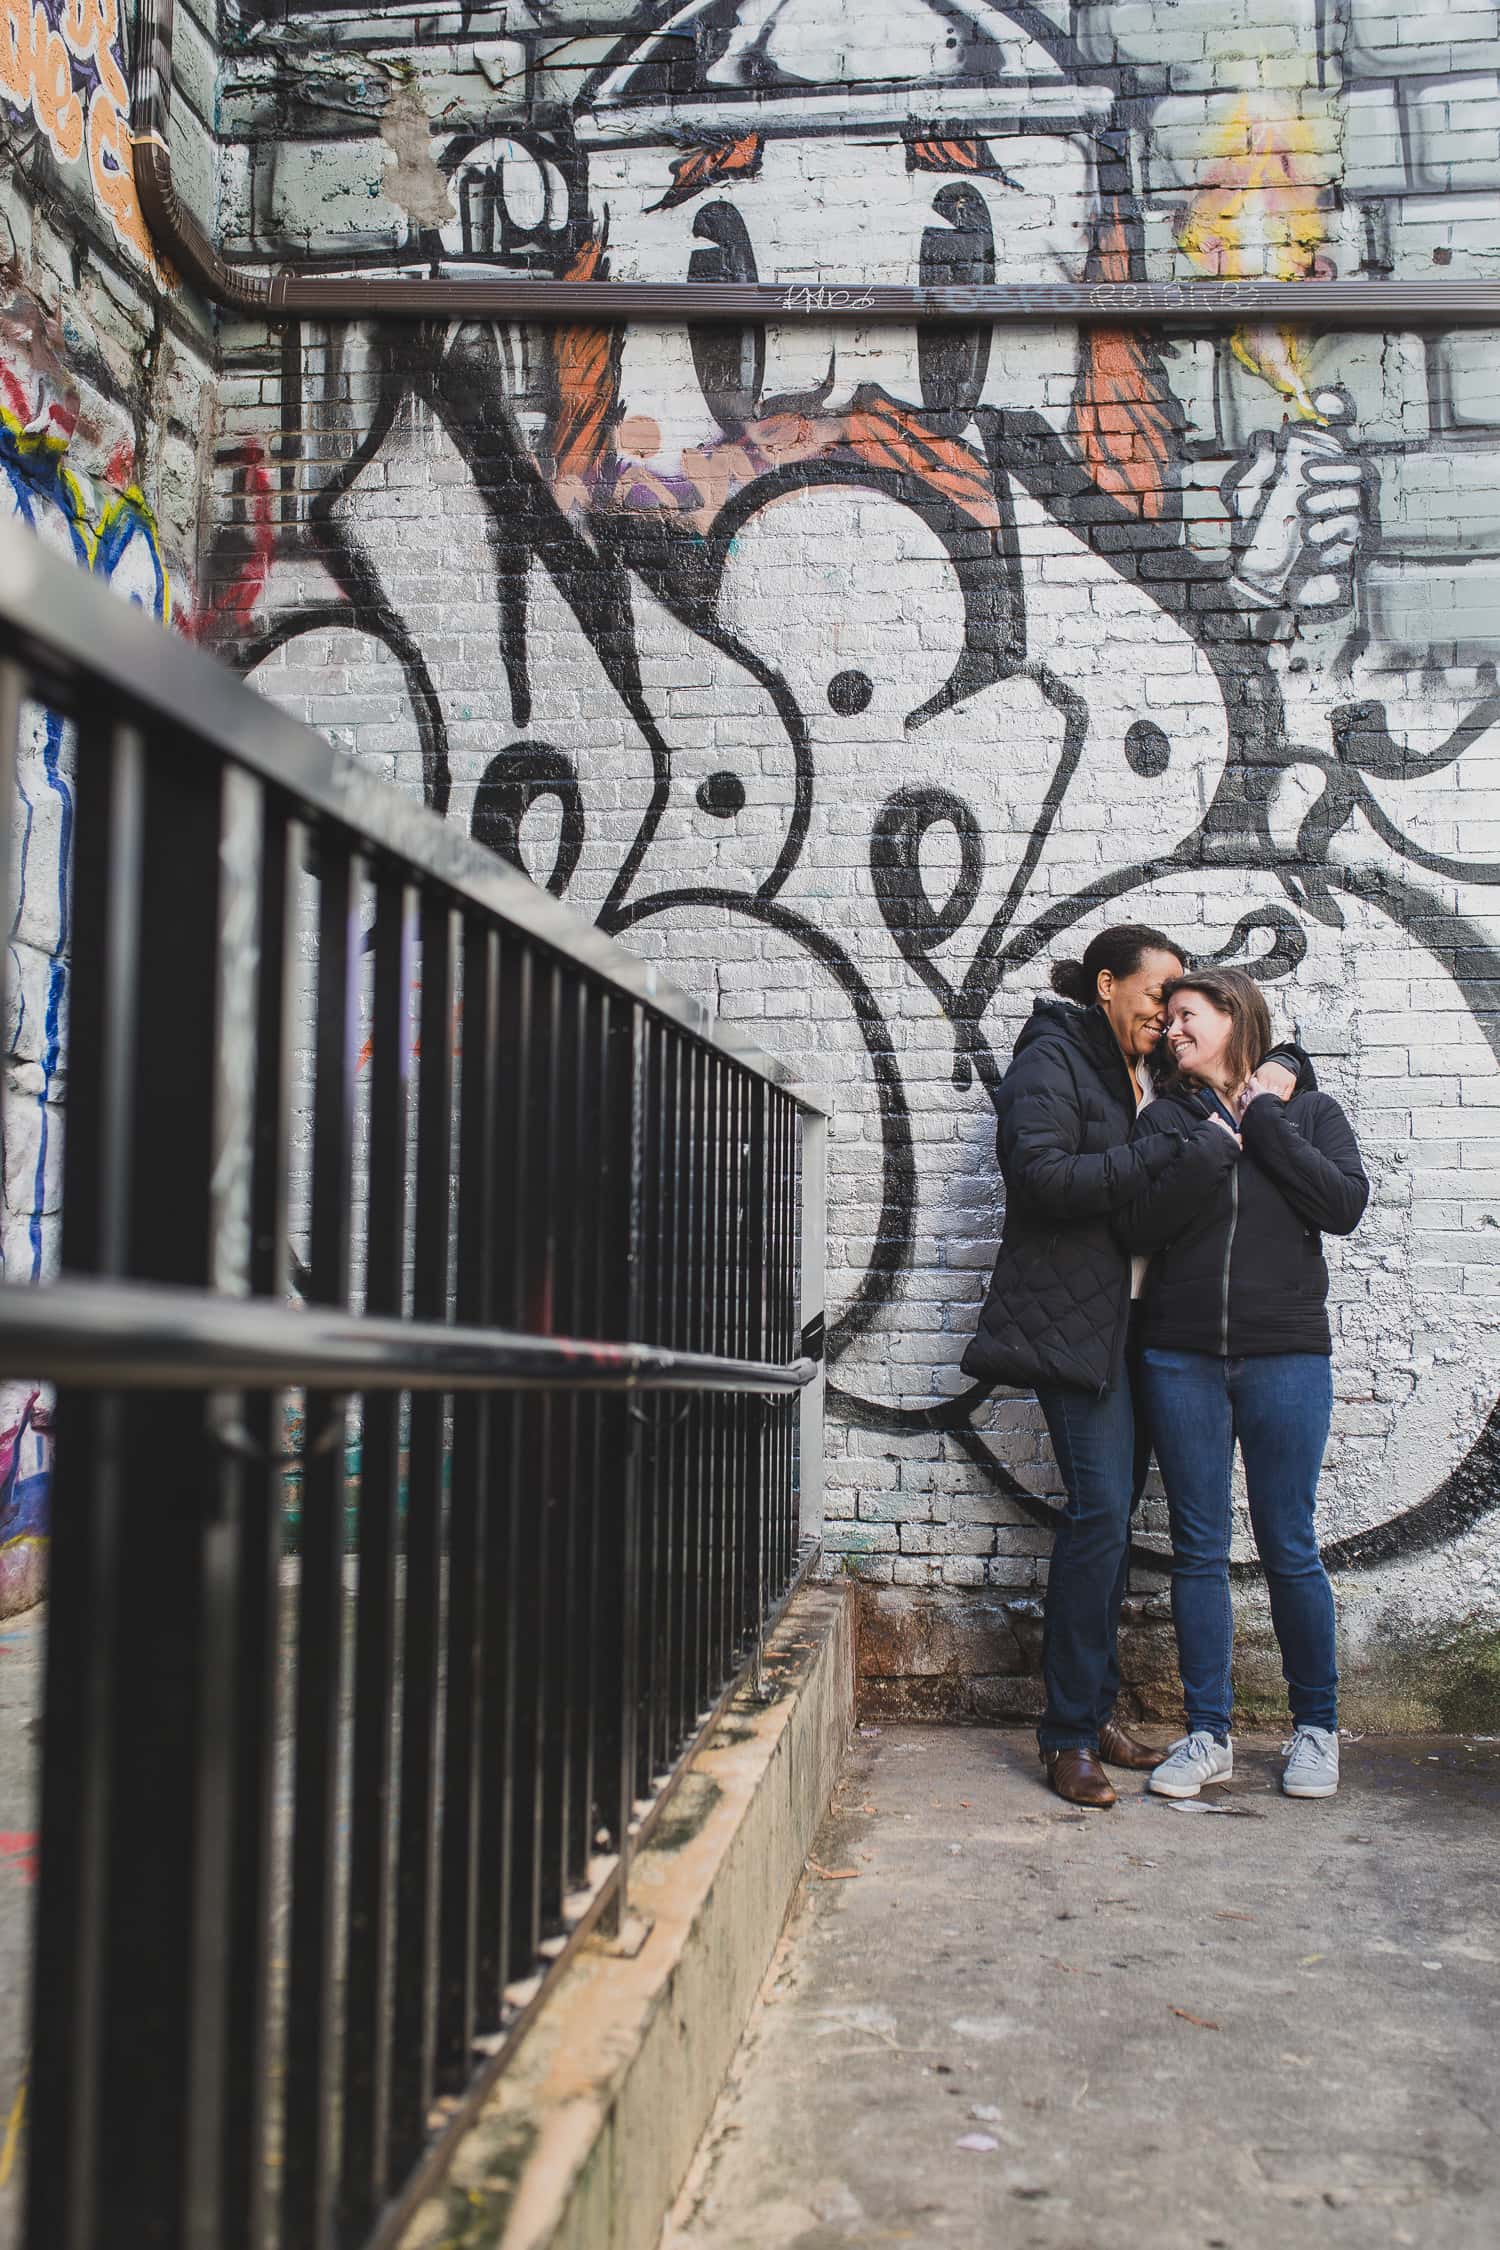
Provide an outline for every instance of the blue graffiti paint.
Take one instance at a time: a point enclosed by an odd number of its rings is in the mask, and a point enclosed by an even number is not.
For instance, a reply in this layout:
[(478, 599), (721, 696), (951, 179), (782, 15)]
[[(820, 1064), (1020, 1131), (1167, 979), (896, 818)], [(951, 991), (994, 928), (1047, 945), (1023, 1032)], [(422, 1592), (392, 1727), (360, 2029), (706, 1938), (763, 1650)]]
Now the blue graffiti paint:
[(49, 963), (42, 1061), (42, 1084), (38, 1094), (40, 1127), (29, 1233), (32, 1255), (32, 1279), (40, 1278), (43, 1251), (42, 1224), (45, 1201), (45, 1176), (51, 1124), (51, 1095), (61, 1055), (62, 1014), (67, 978), (66, 958), (70, 932), (70, 883), (73, 798), (60, 765), (64, 722), (50, 711), (46, 716), (46, 733), (43, 757), (48, 783), (59, 799), (58, 902), (57, 947)]
[[(153, 512), (136, 486), (104, 499), (72, 470), (67, 459), (73, 420), (46, 414), (10, 380), (0, 404), (0, 514), (8, 514), (165, 623), (171, 616), (171, 588)], [(62, 1061), (69, 972), (74, 795), (62, 766), (68, 731), (60, 715), (41, 713), (41, 770), (56, 810), (56, 911), (46, 953), (39, 1045), (38, 1134), (25, 1237), (30, 1280), (40, 1280), (44, 1262), (48, 1163), (54, 1127), (54, 1097)], [(39, 1560), (45, 1549), (50, 1461), (50, 1421), (46, 1396), (32, 1391), (12, 1427), (0, 1434), (0, 1611), (29, 1604), (41, 1591)], [(19, 970), (19, 934), (40, 872), (32, 863), (41, 804), (19, 776), (22, 816), (16, 914), (7, 938)], [(14, 1050), (30, 1045), (34, 1028), (26, 1014), (26, 981), (18, 974)]]

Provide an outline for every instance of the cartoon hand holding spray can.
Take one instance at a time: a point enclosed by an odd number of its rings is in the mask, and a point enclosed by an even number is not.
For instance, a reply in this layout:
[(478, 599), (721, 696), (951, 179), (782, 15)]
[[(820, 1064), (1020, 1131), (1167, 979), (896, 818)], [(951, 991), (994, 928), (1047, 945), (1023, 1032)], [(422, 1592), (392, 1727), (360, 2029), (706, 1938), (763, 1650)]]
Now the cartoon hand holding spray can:
[(1226, 478), (1221, 493), (1235, 523), (1232, 586), (1250, 604), (1259, 608), (1295, 607), (1302, 614), (1330, 616), (1349, 609), (1354, 603), (1354, 562), (1372, 524), (1374, 475), (1350, 444), (1353, 404), (1341, 386), (1320, 390), (1311, 401), (1319, 420), (1284, 425), (1277, 433), (1259, 432), (1247, 459)]

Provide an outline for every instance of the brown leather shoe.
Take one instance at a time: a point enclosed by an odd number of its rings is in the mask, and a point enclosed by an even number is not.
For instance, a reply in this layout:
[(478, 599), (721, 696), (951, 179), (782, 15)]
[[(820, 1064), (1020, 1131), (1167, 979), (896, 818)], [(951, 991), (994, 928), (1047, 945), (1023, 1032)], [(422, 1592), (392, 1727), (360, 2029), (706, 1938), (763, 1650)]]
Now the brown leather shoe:
[(1152, 1771), (1162, 1760), (1164, 1753), (1140, 1742), (1111, 1718), (1101, 1726), (1099, 1738), (1099, 1755), (1102, 1760), (1112, 1765), (1134, 1771)]
[(1116, 1794), (1093, 1749), (1085, 1747), (1043, 1752), (1043, 1760), (1053, 1789), (1068, 1802), (1092, 1809), (1107, 1809), (1116, 1803)]

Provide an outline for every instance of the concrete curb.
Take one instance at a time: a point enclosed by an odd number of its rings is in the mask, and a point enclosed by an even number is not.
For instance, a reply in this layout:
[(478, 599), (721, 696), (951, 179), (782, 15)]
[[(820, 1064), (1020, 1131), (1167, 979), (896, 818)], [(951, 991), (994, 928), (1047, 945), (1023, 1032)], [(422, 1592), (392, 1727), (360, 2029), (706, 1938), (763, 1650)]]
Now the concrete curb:
[(694, 1761), (631, 1877), (631, 1907), (652, 1919), (650, 1933), (635, 1958), (614, 1957), (597, 1942), (581, 1952), (459, 2150), (441, 2188), (418, 2210), (401, 2241), (406, 2250), (655, 2250), (663, 2221), (684, 2178), (765, 1973), (849, 1743), (854, 1701), (854, 1615), (848, 1589), (813, 1584), (799, 1593), (766, 1648), (766, 1703), (742, 1695)]

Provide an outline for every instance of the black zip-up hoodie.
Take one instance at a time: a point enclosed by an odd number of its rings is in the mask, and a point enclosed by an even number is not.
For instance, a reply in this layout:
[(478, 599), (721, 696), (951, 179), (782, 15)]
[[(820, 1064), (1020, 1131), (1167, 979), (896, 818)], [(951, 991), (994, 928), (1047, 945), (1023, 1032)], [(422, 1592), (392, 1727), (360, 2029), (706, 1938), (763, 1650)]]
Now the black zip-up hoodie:
[[(1300, 1050), (1278, 1049), (1277, 1060), (1292, 1052), (1300, 1066), (1297, 1088), (1286, 1103), (1272, 1094), (1256, 1096), (1241, 1118), (1242, 1152), (1222, 1176), (1181, 1193), (1171, 1172), (1162, 1170), (1117, 1218), (1117, 1237), (1128, 1250), (1153, 1253), (1142, 1298), (1142, 1345), (1234, 1357), (1287, 1353), (1330, 1354), (1331, 1338), (1326, 1306), (1329, 1280), (1320, 1235), (1352, 1233), (1364, 1213), (1370, 1190), (1354, 1134), (1338, 1103), (1318, 1089), (1313, 1065)], [(1163, 1140), (1185, 1141), (1198, 1135), (1219, 1103), (1211, 1091), (1180, 1089), (1158, 1097), (1138, 1118), (1133, 1138), (1144, 1154)], [(1233, 1152), (1228, 1135), (1214, 1133)]]
[(1231, 1139), (1198, 1116), (1183, 1120), (1178, 1135), (1132, 1144), (1136, 1099), (1128, 1068), (1104, 1010), (1042, 995), (1022, 1030), (997, 1095), (997, 1155), (1007, 1190), (1003, 1236), (978, 1329), (963, 1357), (963, 1370), (971, 1379), (1026, 1388), (1060, 1382), (1102, 1393), (1120, 1374), (1129, 1312), (1130, 1266), (1114, 1225), (1126, 1208), (1157, 1185), (1179, 1210), (1230, 1169), (1237, 1152)]

